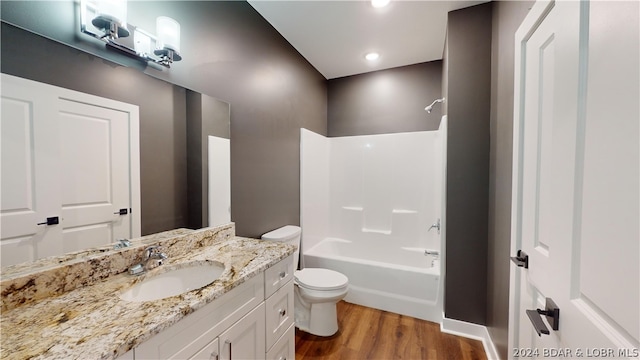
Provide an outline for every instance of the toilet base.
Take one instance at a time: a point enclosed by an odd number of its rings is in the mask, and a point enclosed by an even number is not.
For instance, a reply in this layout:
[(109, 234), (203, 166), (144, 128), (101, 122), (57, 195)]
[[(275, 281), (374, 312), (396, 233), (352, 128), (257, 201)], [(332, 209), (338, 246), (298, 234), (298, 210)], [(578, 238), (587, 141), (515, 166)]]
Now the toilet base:
[(311, 303), (305, 300), (300, 293), (298, 286), (295, 286), (294, 316), (295, 320), (295, 326), (301, 330), (317, 336), (321, 336), (325, 337), (334, 335), (338, 330), (337, 312), (336, 307), (337, 301), (341, 300), (346, 295), (346, 291), (340, 296), (335, 298), (331, 301), (325, 302)]
[(299, 329), (313, 335), (326, 337), (334, 335), (338, 331), (338, 327), (336, 305), (335, 303), (321, 303), (317, 304), (312, 304), (310, 314), (310, 316), (300, 316), (299, 311), (295, 311), (295, 326)]

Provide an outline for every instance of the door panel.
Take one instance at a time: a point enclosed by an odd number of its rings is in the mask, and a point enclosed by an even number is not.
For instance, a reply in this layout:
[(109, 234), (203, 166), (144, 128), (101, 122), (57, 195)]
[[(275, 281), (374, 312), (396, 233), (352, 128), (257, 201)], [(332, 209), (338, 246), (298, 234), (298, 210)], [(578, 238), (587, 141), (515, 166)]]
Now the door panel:
[[(110, 243), (119, 238), (140, 236), (139, 198), (138, 121), (137, 107), (28, 80), (2, 74), (1, 119), (1, 185), (0, 242), (2, 266), (10, 265)], [(50, 225), (42, 224), (50, 217), (57, 217), (59, 223)], [(127, 209), (127, 214), (119, 215), (119, 209)], [(132, 209), (138, 210), (134, 217), (130, 214)]]
[(608, 326), (636, 342), (636, 347), (640, 339), (640, 282), (639, 277), (640, 231), (638, 226), (640, 197), (640, 156), (639, 137), (640, 129), (639, 86), (640, 72), (639, 26), (638, 21), (640, 10), (638, 2), (616, 2), (614, 6), (605, 2), (592, 2), (590, 8), (590, 37), (587, 108), (584, 125), (584, 153), (580, 211), (582, 216), (579, 223), (580, 241), (575, 244), (575, 253), (581, 255), (575, 273), (577, 286), (573, 288), (572, 297), (579, 299)]
[[(129, 209), (129, 162), (128, 139), (129, 119), (127, 113), (94, 105), (60, 99), (60, 107), (59, 126), (62, 173), (61, 179), (62, 191), (62, 213), (64, 218), (63, 241), (65, 250), (71, 251), (112, 242), (117, 238), (130, 238), (130, 214), (123, 215), (115, 214), (121, 208)], [(87, 236), (82, 236), (85, 231)]]
[(63, 240), (62, 244), (64, 253), (66, 253), (88, 248), (102, 246), (116, 238), (114, 235), (113, 228), (110, 223), (100, 223), (83, 226), (73, 227), (63, 227)]
[[(523, 249), (529, 256), (529, 269), (512, 267), (511, 296), (512, 317), (509, 340), (511, 347), (537, 349), (539, 357), (554, 357), (549, 349), (572, 349), (563, 357), (637, 357), (640, 337), (640, 236), (639, 232), (640, 164), (640, 112), (636, 103), (640, 93), (639, 3), (635, 2), (563, 2), (537, 2), (516, 34), (516, 84), (514, 136), (514, 174), (512, 250)], [(545, 309), (545, 298), (552, 298), (560, 310), (559, 329), (547, 335), (538, 336), (524, 310)]]
[(58, 142), (54, 122), (47, 121), (37, 122), (36, 119), (46, 117), (55, 107), (54, 102), (42, 96), (41, 92), (35, 91), (24, 84), (11, 81), (5, 82), (3, 77), (1, 104), (0, 144), (1, 148), (1, 194), (0, 235), (1, 261), (3, 266), (28, 261), (60, 253), (60, 243), (53, 240), (60, 237), (61, 230), (58, 225), (38, 225), (49, 217), (60, 216), (59, 201), (59, 192), (50, 191), (51, 187), (56, 187), (58, 183), (56, 177), (58, 172), (55, 163), (58, 153), (54, 145)]

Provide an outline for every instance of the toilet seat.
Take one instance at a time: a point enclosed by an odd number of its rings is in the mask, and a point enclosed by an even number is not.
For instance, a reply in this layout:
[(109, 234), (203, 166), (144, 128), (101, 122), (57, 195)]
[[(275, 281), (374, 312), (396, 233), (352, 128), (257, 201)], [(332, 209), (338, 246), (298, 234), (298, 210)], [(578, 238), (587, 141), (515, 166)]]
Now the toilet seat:
[(338, 290), (344, 288), (348, 285), (348, 278), (339, 272), (327, 269), (317, 268), (305, 268), (295, 272), (294, 275), (295, 281), (298, 286), (311, 290), (324, 291)]

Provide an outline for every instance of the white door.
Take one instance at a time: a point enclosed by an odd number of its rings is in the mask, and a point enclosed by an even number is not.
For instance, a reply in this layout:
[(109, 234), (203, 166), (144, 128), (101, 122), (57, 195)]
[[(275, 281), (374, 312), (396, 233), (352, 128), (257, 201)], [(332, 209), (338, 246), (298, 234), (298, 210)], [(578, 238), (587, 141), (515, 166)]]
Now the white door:
[[(637, 103), (640, 97), (639, 2), (616, 2), (538, 1), (516, 34), (516, 67), (512, 228), (511, 250), (521, 250), (528, 255), (528, 268), (511, 266), (509, 339), (510, 357), (638, 357), (640, 344), (640, 237), (639, 232), (640, 168), (640, 114)], [(538, 334), (525, 310), (545, 310), (546, 299), (552, 299), (559, 309), (558, 330), (553, 330), (546, 316), (541, 317), (550, 334)]]
[(0, 222), (0, 236), (1, 262), (2, 266), (25, 262), (61, 253), (61, 226), (41, 224), (48, 218), (60, 217), (60, 197), (58, 177), (57, 129), (55, 121), (36, 121), (36, 119), (47, 119), (55, 107), (54, 98), (42, 98), (27, 82), (13, 81), (3, 75), (0, 123), (1, 178), (0, 201), (1, 205)]
[[(138, 129), (138, 109), (134, 106), (2, 74), (2, 126), (1, 130), (2, 152), (2, 194), (1, 232), (2, 266), (18, 263), (107, 244), (118, 238), (130, 238), (140, 235)], [(42, 224), (49, 218), (57, 218), (57, 223)]]
[[(60, 145), (60, 185), (62, 201), (63, 234), (62, 241), (64, 253), (111, 243), (117, 238), (131, 238), (130, 214), (129, 155), (129, 113), (66, 99), (59, 99), (59, 109), (58, 126)], [(124, 209), (121, 216), (120, 209)]]

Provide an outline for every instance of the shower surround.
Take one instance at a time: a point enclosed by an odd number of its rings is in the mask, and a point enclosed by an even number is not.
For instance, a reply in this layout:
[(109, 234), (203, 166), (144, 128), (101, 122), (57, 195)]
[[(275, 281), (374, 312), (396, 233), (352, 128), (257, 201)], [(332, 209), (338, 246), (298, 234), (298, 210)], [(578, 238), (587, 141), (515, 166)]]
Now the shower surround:
[[(405, 133), (327, 138), (305, 129), (301, 129), (301, 224), (302, 230), (301, 261), (303, 267), (321, 267), (338, 271), (349, 277), (350, 289), (345, 301), (437, 322), (442, 320), (445, 218), (444, 182), (446, 163), (446, 117), (443, 117), (439, 130)], [(439, 221), (442, 226), (428, 229)]]

